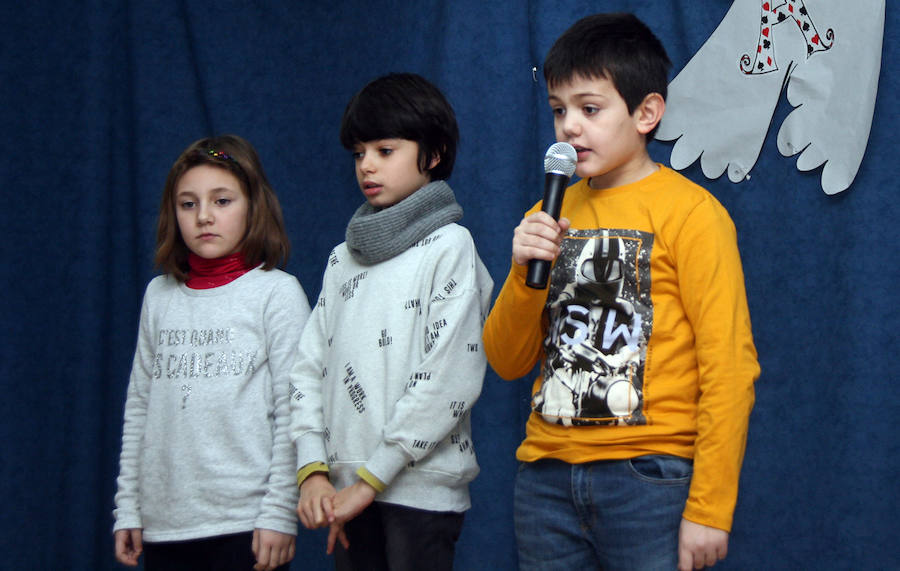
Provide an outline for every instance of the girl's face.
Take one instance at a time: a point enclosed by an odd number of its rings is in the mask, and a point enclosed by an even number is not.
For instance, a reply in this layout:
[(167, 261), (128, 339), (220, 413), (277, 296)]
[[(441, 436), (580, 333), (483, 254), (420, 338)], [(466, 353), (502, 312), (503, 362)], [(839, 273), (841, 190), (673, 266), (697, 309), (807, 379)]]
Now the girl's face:
[(175, 186), (175, 208), (179, 229), (183, 240), (191, 252), (205, 259), (221, 258), (239, 251), (246, 233), (249, 203), (237, 178), (227, 170), (209, 165), (198, 165), (185, 172)]
[[(377, 208), (389, 207), (401, 201), (430, 181), (430, 175), (419, 170), (418, 157), (419, 145), (414, 141), (403, 139), (383, 139), (356, 144), (353, 149), (357, 179), (360, 187), (370, 205)], [(439, 159), (433, 159), (428, 169), (435, 167)]]

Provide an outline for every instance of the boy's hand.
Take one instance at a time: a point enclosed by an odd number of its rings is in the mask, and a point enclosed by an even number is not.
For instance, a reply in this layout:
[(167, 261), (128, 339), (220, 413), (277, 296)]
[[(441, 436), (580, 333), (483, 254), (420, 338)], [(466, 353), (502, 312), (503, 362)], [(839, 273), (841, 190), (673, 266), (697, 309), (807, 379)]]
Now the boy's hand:
[(340, 540), (345, 549), (349, 548), (349, 542), (343, 529), (344, 524), (358, 515), (374, 501), (377, 491), (370, 485), (361, 479), (352, 485), (343, 489), (334, 496), (323, 498), (323, 505), (331, 525), (327, 542), (327, 553), (332, 554), (336, 540)]
[(689, 571), (693, 569), (700, 569), (713, 566), (720, 560), (724, 559), (727, 555), (728, 539), (729, 533), (723, 530), (698, 524), (682, 518), (680, 527), (679, 540), (679, 571)]
[(326, 513), (324, 506), (324, 501), (333, 497), (337, 492), (326, 475), (321, 473), (314, 473), (305, 479), (300, 487), (300, 498), (298, 502), (297, 512), (301, 522), (307, 529), (314, 529), (328, 525), (333, 517), (330, 513)]
[(335, 523), (331, 525), (327, 542), (327, 548), (326, 552), (329, 556), (333, 553), (336, 540), (339, 540), (345, 549), (349, 549), (350, 545), (343, 528), (343, 524)]
[(252, 550), (257, 561), (254, 567), (254, 571), (270, 571), (291, 561), (295, 553), (295, 536), (266, 529), (254, 529), (252, 540)]
[(372, 503), (377, 493), (375, 489), (363, 480), (359, 480), (352, 485), (343, 489), (332, 498), (325, 499), (323, 502), (326, 512), (331, 515), (329, 523), (342, 524), (354, 518)]
[(115, 552), (116, 560), (121, 563), (128, 566), (137, 566), (139, 558), (142, 552), (142, 529), (120, 529), (114, 533)]
[(533, 259), (552, 261), (557, 257), (563, 236), (570, 226), (569, 219), (562, 218), (557, 222), (547, 213), (539, 211), (522, 220), (514, 232), (513, 245), (513, 261), (519, 265), (524, 265)]

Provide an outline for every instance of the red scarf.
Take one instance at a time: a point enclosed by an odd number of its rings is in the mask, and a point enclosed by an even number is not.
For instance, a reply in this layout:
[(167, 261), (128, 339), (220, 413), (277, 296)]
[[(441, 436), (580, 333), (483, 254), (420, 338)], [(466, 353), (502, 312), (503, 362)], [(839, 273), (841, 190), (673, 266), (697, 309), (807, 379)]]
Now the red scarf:
[(245, 264), (242, 253), (238, 252), (230, 255), (214, 259), (206, 259), (189, 252), (188, 262), (190, 269), (188, 273), (188, 278), (185, 283), (190, 289), (209, 289), (228, 284), (254, 268)]

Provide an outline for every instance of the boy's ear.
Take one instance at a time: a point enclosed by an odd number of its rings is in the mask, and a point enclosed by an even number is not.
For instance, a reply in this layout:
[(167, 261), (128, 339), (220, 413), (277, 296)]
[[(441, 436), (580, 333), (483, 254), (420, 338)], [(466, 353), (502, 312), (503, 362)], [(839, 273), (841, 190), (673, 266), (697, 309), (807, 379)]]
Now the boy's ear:
[(638, 132), (645, 135), (651, 132), (657, 125), (663, 116), (665, 109), (665, 100), (660, 94), (655, 92), (647, 95), (635, 111), (634, 115)]
[(434, 168), (439, 164), (441, 159), (439, 154), (435, 153), (431, 158), (426, 169), (424, 170), (429, 171), (430, 171)]

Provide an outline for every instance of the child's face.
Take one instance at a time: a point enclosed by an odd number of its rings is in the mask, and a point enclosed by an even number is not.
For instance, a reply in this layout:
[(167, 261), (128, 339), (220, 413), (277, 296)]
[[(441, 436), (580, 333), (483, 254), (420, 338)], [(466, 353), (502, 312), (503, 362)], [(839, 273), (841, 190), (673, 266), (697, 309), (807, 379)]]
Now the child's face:
[[(383, 139), (357, 143), (353, 149), (357, 181), (369, 204), (377, 208), (389, 207), (401, 201), (430, 181), (430, 174), (419, 170), (418, 158), (419, 146), (415, 141), (403, 139)], [(437, 159), (433, 159), (429, 169), (437, 165)]]
[(183, 173), (175, 188), (175, 208), (179, 229), (183, 240), (191, 252), (203, 258), (212, 259), (229, 255), (239, 250), (246, 232), (249, 202), (237, 178), (225, 169), (207, 165), (198, 165)]
[(575, 173), (582, 178), (592, 178), (591, 185), (600, 188), (607, 188), (633, 182), (644, 176), (633, 178), (635, 171), (643, 167), (648, 159), (644, 134), (639, 131), (638, 108), (634, 114), (629, 114), (626, 103), (610, 81), (606, 79), (587, 79), (579, 75), (568, 82), (548, 89), (549, 100), (554, 116), (554, 125), (557, 141), (570, 143), (577, 151), (578, 160)]

